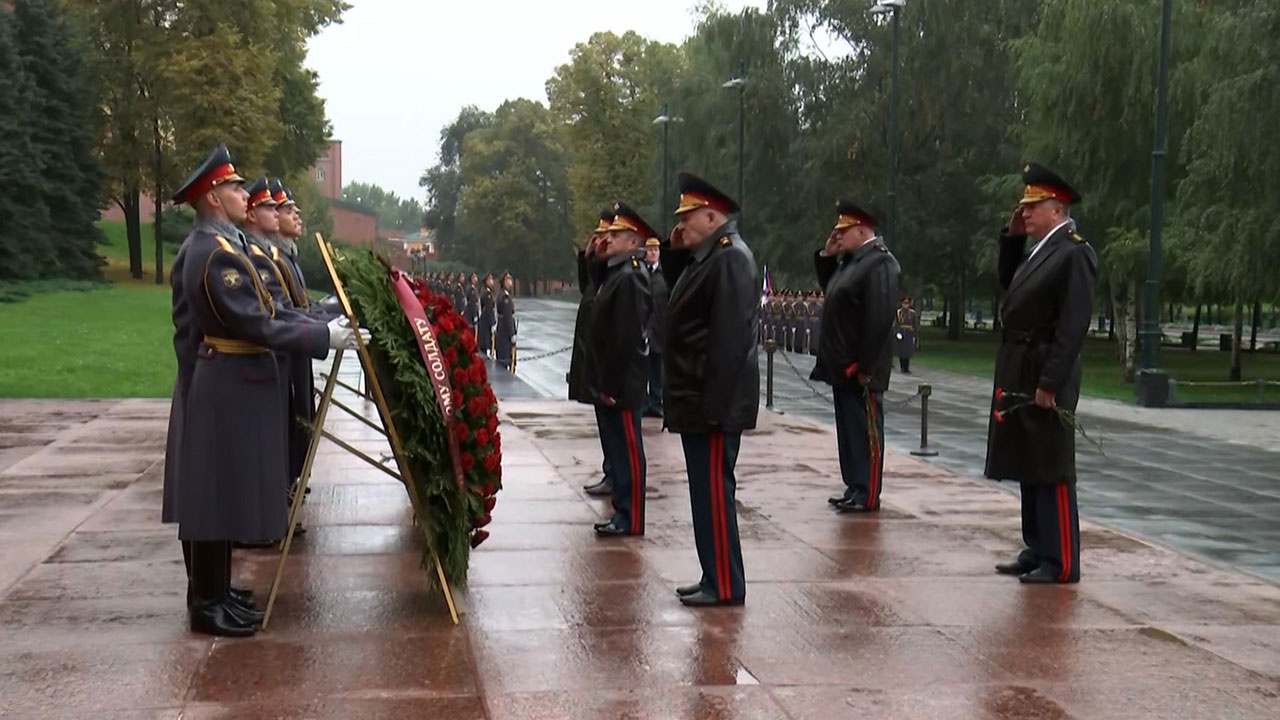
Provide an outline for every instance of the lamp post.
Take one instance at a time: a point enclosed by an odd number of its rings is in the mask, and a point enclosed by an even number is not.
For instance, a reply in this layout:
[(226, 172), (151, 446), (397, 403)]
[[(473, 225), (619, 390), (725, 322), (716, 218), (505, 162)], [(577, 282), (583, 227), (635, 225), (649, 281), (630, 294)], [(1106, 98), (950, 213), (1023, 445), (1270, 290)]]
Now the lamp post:
[(683, 118), (669, 115), (667, 102), (662, 104), (662, 113), (653, 119), (653, 125), (663, 125), (662, 161), (661, 165), (662, 185), (659, 207), (659, 212), (663, 219), (661, 222), (665, 225), (668, 220), (667, 209), (668, 188), (669, 130), (669, 124), (683, 122)]
[(1172, 0), (1164, 0), (1162, 7), (1158, 69), (1157, 103), (1152, 156), (1152, 170), (1148, 261), (1141, 332), (1141, 368), (1137, 387), (1139, 404), (1150, 407), (1164, 407), (1168, 399), (1168, 376), (1159, 367), (1159, 353), (1162, 336), (1160, 325), (1159, 276), (1161, 270), (1163, 207), (1165, 187), (1165, 159), (1167, 147), (1168, 109), (1168, 72), (1170, 48)]
[[(723, 88), (735, 88), (739, 90), (738, 139), (738, 185), (737, 200), (740, 207), (745, 207), (744, 177), (745, 111), (745, 88), (747, 84), (747, 79), (745, 73), (745, 59), (740, 59), (739, 75), (722, 84)], [(741, 210), (739, 214), (741, 219)]]
[(889, 164), (887, 198), (887, 209), (885, 243), (891, 251), (895, 249), (896, 233), (896, 189), (897, 161), (899, 140), (897, 123), (898, 119), (898, 92), (899, 12), (905, 5), (906, 0), (878, 0), (870, 12), (877, 15), (890, 14), (892, 29), (891, 52), (891, 78), (889, 120)]

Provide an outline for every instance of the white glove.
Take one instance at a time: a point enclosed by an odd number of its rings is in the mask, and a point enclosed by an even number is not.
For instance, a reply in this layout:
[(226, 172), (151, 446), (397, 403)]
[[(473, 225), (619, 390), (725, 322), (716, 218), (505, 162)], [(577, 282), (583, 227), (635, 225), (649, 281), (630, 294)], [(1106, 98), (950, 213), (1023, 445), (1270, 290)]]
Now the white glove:
[(371, 339), (371, 335), (368, 330), (362, 328), (354, 332), (349, 326), (348, 319), (344, 316), (335, 318), (327, 323), (329, 335), (329, 348), (334, 349), (343, 349), (356, 347), (356, 333), (358, 332), (362, 340), (367, 344)]

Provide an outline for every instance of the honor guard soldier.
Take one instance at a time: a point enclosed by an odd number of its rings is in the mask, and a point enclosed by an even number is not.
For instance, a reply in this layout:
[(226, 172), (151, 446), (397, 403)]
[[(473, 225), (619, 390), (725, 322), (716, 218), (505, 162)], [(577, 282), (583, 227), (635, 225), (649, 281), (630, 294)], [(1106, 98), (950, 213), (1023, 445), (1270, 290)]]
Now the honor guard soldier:
[(810, 340), (810, 323), (811, 315), (809, 294), (801, 291), (797, 297), (796, 305), (797, 325), (796, 352), (809, 354)]
[(1001, 336), (994, 375), (995, 385), (985, 467), (986, 478), (1020, 482), (1023, 549), (1014, 561), (996, 566), (999, 573), (1019, 576), (1023, 583), (1071, 583), (1079, 581), (1079, 523), (1076, 492), (1075, 429), (1059, 417), (1059, 411), (1075, 411), (1081, 383), (1080, 353), (1088, 331), (1098, 272), (1095, 250), (1076, 232), (1068, 210), (1082, 198), (1067, 182), (1043, 165), (1028, 163), (1023, 169), (1024, 193), (1000, 239), (998, 278), (1003, 294), (1001, 309)]
[(767, 339), (772, 339), (778, 348), (782, 348), (781, 321), (782, 316), (781, 303), (781, 299), (779, 295), (776, 291), (770, 291), (769, 297), (765, 307), (767, 336)]
[(682, 172), (678, 179), (680, 202), (676, 212), (678, 221), (669, 241), (674, 252), (664, 253), (663, 264), (670, 287), (664, 361), (664, 410), (667, 429), (681, 435), (688, 476), (696, 547), (703, 574), (699, 582), (676, 589), (683, 603), (689, 606), (742, 605), (746, 588), (736, 515), (734, 470), (740, 447), (741, 433), (756, 426), (759, 402), (758, 325), (760, 280), (754, 257), (728, 216), (739, 209), (733, 200), (699, 177)]
[(816, 357), (821, 336), (820, 329), (823, 307), (823, 302), (819, 291), (813, 291), (808, 306), (808, 318), (807, 322), (809, 337), (809, 344), (807, 350), (809, 354)]
[(472, 272), (468, 279), (465, 296), (465, 317), (467, 321), (473, 329), (477, 328), (479, 320), (480, 310), (479, 277), (477, 273)]
[(655, 236), (645, 240), (645, 263), (649, 276), (652, 307), (648, 329), (649, 345), (649, 372), (648, 393), (643, 416), (653, 418), (662, 418), (662, 357), (665, 344), (665, 321), (669, 290), (661, 269), (660, 251), (661, 241)]
[(570, 368), (567, 378), (569, 400), (592, 405), (595, 411), (598, 434), (601, 440), (603, 457), (601, 479), (583, 487), (586, 494), (594, 496), (610, 496), (613, 490), (613, 473), (608, 449), (605, 445), (605, 423), (602, 407), (592, 390), (590, 380), (594, 375), (593, 364), (594, 360), (590, 352), (590, 335), (591, 315), (600, 280), (604, 274), (609, 228), (613, 225), (614, 213), (611, 207), (600, 211), (597, 225), (583, 248), (576, 252), (579, 288), (582, 295), (577, 312)]
[[(197, 226), (184, 242), (182, 266), (174, 269), (174, 297), (182, 296), (182, 308), (175, 307), (175, 322), (189, 317), (199, 341), (184, 403), (176, 469), (180, 476), (176, 507), (180, 539), (191, 543), (191, 627), (194, 632), (226, 636), (252, 636), (261, 617), (230, 592), (231, 564), (230, 541), (248, 537), (282, 537), (287, 519), (284, 484), (280, 481), (287, 471), (284, 396), (274, 389), (282, 384), (275, 352), (324, 358), (331, 349), (351, 346), (355, 333), (335, 320), (328, 324), (316, 321), (285, 322), (277, 319), (273, 299), (261, 283), (234, 223), (243, 222), (249, 200), (224, 146), (219, 146), (186, 180), (173, 199), (197, 208)], [(226, 430), (235, 427), (234, 438)]]
[(591, 386), (601, 410), (601, 437), (612, 471), (612, 516), (606, 521), (595, 524), (594, 530), (601, 536), (636, 536), (644, 534), (646, 479), (646, 461), (641, 430), (641, 423), (649, 377), (648, 356), (650, 344), (647, 336), (651, 313), (650, 278), (644, 262), (645, 254), (644, 243), (657, 234), (632, 208), (621, 202), (614, 205), (614, 216), (606, 246), (604, 271), (591, 312), (590, 328)]
[(268, 289), (277, 308), (293, 311), (294, 305), (279, 267), (272, 258), (272, 243), (270, 239), (279, 232), (279, 215), (277, 201), (273, 196), (268, 177), (262, 174), (245, 188), (249, 194), (248, 209), (242, 228), (247, 239), (251, 258), (262, 285)]
[(494, 292), (494, 281), (491, 273), (486, 273), (483, 282), (480, 305), (481, 309), (480, 318), (480, 324), (477, 330), (477, 341), (480, 352), (485, 356), (493, 357), (494, 332), (496, 321), (496, 300)]
[(915, 351), (917, 339), (917, 315), (911, 306), (911, 298), (904, 296), (896, 313), (895, 323), (896, 327), (895, 337), (896, 351), (901, 371), (910, 375), (910, 361)]
[(456, 279), (455, 284), (450, 295), (455, 310), (460, 314), (464, 314), (466, 309), (467, 296), (466, 287), (466, 278), (463, 272), (458, 272)]
[(515, 368), (515, 337), (517, 333), (517, 324), (513, 293), (513, 279), (509, 273), (504, 273), (501, 282), (501, 291), (496, 306), (497, 321), (495, 335), (495, 345), (494, 349), (497, 362), (513, 373)]
[(782, 349), (790, 352), (793, 348), (794, 326), (794, 306), (792, 294), (790, 290), (784, 290), (781, 306), (782, 334)]
[(825, 287), (826, 302), (823, 312), (820, 346), (811, 379), (826, 382), (833, 387), (839, 463), (845, 487), (843, 494), (827, 500), (840, 512), (874, 512), (879, 510), (883, 466), (884, 428), (882, 393), (887, 390), (891, 373), (894, 306), (898, 294), (899, 264), (875, 231), (876, 219), (868, 212), (844, 199), (837, 203), (838, 220), (824, 247), (815, 254), (815, 267), (819, 283)]

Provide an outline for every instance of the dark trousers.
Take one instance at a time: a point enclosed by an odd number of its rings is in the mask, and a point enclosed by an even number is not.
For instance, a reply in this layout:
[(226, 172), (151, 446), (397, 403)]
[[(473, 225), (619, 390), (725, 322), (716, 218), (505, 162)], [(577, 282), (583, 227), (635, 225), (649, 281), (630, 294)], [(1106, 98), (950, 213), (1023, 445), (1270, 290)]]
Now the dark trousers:
[(739, 452), (741, 433), (709, 432), (681, 434), (688, 475), (695, 542), (702, 571), (700, 582), (703, 591), (721, 600), (745, 599), (745, 581), (735, 502), (736, 485), (734, 470)]
[(644, 529), (646, 476), (646, 461), (641, 433), (641, 413), (640, 409), (601, 408), (601, 438), (604, 445), (606, 458), (612, 471), (612, 504), (614, 511), (610, 522), (616, 527), (624, 529), (631, 535), (643, 535)]
[[(1027, 565), (1037, 565), (1061, 581), (1078, 581), (1080, 576), (1079, 560), (1080, 544), (1076, 489), (1074, 484), (1060, 483), (1047, 485), (1020, 483), (1023, 541), (1035, 559)], [(1025, 552), (1019, 560), (1027, 560)]]
[(869, 509), (878, 509), (882, 482), (884, 441), (883, 437), (884, 421), (882, 399), (879, 392), (864, 386), (860, 387), (838, 387), (834, 389), (834, 398), (838, 453), (842, 478), (846, 486), (845, 497), (864, 504)]
[(662, 355), (651, 347), (648, 358), (649, 372), (648, 392), (645, 403), (645, 410), (655, 410), (662, 413)]
[(207, 607), (225, 602), (230, 588), (231, 568), (231, 544), (224, 541), (198, 541), (184, 544), (184, 559), (189, 558), (189, 582), (188, 607)]
[(900, 368), (903, 372), (910, 373), (910, 362), (911, 358), (908, 356), (900, 356), (899, 359)]
[(601, 443), (603, 459), (602, 464), (602, 480), (612, 480), (615, 474), (613, 470), (605, 438), (606, 432), (603, 416), (606, 409), (597, 403), (594, 407), (597, 425), (597, 430)]

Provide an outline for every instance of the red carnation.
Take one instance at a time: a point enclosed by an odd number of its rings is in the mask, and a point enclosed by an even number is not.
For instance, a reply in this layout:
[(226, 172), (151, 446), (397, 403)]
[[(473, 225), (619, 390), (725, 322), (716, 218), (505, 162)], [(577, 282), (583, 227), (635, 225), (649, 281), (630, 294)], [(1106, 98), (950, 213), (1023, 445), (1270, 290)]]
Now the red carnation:
[(1004, 393), (1002, 388), (997, 387), (995, 390), (995, 400), (998, 404), (1002, 400)]
[(463, 452), (460, 460), (462, 468), (464, 472), (469, 472), (473, 466), (475, 461), (474, 457), (471, 453)]
[(468, 376), (466, 371), (460, 368), (454, 368), (452, 372), (452, 383), (455, 388), (460, 388), (467, 384)]
[(485, 428), (480, 428), (475, 431), (474, 435), (476, 444), (480, 446), (484, 446), (488, 445), (490, 438), (490, 432)]
[(443, 355), (446, 363), (453, 367), (457, 360), (457, 351), (453, 346), (449, 346), (444, 351)]
[(469, 382), (474, 385), (481, 385), (485, 380), (485, 372), (482, 363), (472, 362), (467, 372)]
[(446, 311), (437, 318), (437, 326), (438, 330), (441, 334), (450, 333), (456, 329), (454, 320), (450, 311)]
[(496, 505), (497, 499), (496, 497), (491, 495), (492, 496), (485, 497), (483, 504), (485, 514), (490, 514)]
[(993, 410), (992, 413), (994, 418), (996, 422), (1004, 422), (1005, 418), (1005, 414), (998, 410)]
[(469, 435), (469, 429), (465, 423), (460, 422), (456, 422), (453, 427), (454, 432), (456, 437), (459, 442), (467, 442)]
[(489, 415), (484, 427), (487, 429), (490, 434), (496, 433), (498, 425), (498, 420), (496, 415)]
[(477, 547), (489, 537), (488, 531), (481, 529), (475, 531), (471, 537), (470, 544), (473, 549)]
[(497, 452), (492, 452), (485, 455), (482, 460), (482, 464), (486, 471), (491, 472), (496, 472), (500, 466), (500, 457)]
[(472, 528), (481, 528), (490, 523), (492, 519), (490, 513), (486, 513), (472, 520)]
[[(480, 487), (481, 495), (486, 497), (491, 496), (497, 492), (498, 487), (496, 482), (490, 481)], [(486, 463), (488, 458), (486, 457)]]
[(474, 354), (477, 350), (477, 345), (474, 332), (469, 328), (465, 328), (461, 335), (460, 340), (464, 351), (469, 354)]

